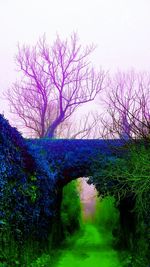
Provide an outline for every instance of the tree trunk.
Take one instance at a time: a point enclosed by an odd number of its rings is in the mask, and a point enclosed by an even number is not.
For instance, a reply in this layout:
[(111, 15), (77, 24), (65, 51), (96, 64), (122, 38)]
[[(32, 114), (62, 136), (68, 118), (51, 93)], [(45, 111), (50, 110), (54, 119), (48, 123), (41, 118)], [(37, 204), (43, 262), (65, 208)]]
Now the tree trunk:
[(45, 135), (45, 137), (53, 138), (55, 135), (55, 131), (58, 126), (61, 122), (62, 121), (62, 117), (57, 118), (50, 126), (49, 126)]

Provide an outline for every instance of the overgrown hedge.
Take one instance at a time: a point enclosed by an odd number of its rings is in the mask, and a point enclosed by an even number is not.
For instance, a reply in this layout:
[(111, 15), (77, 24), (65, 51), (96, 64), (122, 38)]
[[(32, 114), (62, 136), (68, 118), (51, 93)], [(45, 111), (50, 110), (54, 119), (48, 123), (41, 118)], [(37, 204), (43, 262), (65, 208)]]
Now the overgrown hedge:
[(54, 209), (56, 194), (55, 189), (55, 181), (57, 173), (51, 170), (49, 164), (39, 150), (27, 144), (16, 128), (11, 127), (1, 114), (0, 117), (0, 201), (0, 219), (1, 231), (10, 227), (12, 232), (16, 239), (21, 240), (25, 237), (27, 238), (32, 232), (32, 237), (45, 238), (50, 227), (55, 210)]
[(102, 168), (98, 168), (100, 172), (103, 168), (104, 164), (107, 164), (108, 158), (112, 159), (117, 158), (118, 154), (122, 154), (122, 150), (117, 149), (122, 146), (124, 142), (120, 140), (96, 140), (68, 139), (56, 139), (42, 138), (40, 139), (27, 139), (26, 142), (31, 145), (37, 149), (38, 148), (40, 152), (44, 154), (50, 165), (53, 170), (57, 169), (59, 175), (57, 176), (58, 182), (62, 186), (75, 179), (79, 177), (88, 177), (93, 175), (93, 163), (96, 158), (101, 158)]
[[(135, 143), (131, 143), (127, 147), (125, 155), (123, 157), (119, 157), (108, 158), (106, 162), (102, 162), (101, 158), (97, 158), (93, 164), (93, 175), (89, 182), (95, 184), (98, 191), (101, 196), (113, 195), (118, 203), (118, 207), (120, 211), (120, 219), (121, 227), (120, 232), (117, 232), (117, 235), (120, 235), (120, 239), (119, 248), (127, 248), (131, 250), (133, 258), (133, 266), (147, 267), (150, 262), (150, 253), (149, 255), (150, 247), (150, 193), (150, 142), (146, 142), (142, 141)], [(100, 167), (101, 171), (99, 172)]]

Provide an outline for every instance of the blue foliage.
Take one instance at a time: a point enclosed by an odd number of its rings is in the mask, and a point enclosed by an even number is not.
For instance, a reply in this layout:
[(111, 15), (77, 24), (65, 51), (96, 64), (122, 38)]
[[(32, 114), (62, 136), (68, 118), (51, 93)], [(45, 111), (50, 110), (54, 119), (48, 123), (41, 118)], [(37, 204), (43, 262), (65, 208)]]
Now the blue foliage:
[(115, 148), (121, 146), (122, 144), (120, 140), (110, 141), (107, 142), (102, 140), (72, 140), (30, 139), (25, 140), (17, 130), (17, 129), (10, 126), (7, 120), (0, 114), (0, 196), (1, 200), (0, 209), (0, 220), (10, 224), (14, 232), (20, 230), (22, 234), (29, 235), (31, 233), (37, 235), (38, 232), (43, 238), (45, 238), (50, 228), (52, 222), (52, 218), (56, 215), (56, 202), (59, 189), (57, 185), (64, 186), (66, 177), (71, 180), (83, 176), (89, 176), (92, 169), (90, 165), (94, 162), (90, 160), (99, 157), (103, 166), (106, 164), (106, 158), (109, 157), (113, 161), (116, 153)]
[[(100, 140), (82, 140), (68, 139), (70, 140), (63, 139), (53, 140), (43, 138), (45, 139), (28, 139), (26, 142), (34, 147), (39, 150), (42, 155), (42, 152), (54, 172), (57, 168), (58, 174), (56, 178), (59, 180), (55, 182), (60, 182), (62, 179), (62, 184), (64, 184), (76, 178), (86, 176), (91, 176), (93, 173), (93, 163), (95, 159), (100, 160), (100, 163), (103, 168), (107, 163), (109, 157), (113, 162), (118, 154), (122, 153), (122, 150), (118, 150), (124, 143), (120, 140), (106, 140), (108, 141)], [(71, 179), (67, 181), (66, 177)]]
[(27, 236), (31, 234), (40, 235), (43, 237), (47, 235), (47, 231), (49, 230), (52, 218), (54, 215), (54, 205), (56, 194), (54, 187), (57, 173), (51, 170), (48, 162), (40, 152), (39, 154), (39, 150), (31, 145), (27, 144), (17, 129), (10, 126), (7, 120), (0, 114), (0, 201), (0, 221), (10, 225), (13, 233), (18, 239), (18, 229), (20, 234)]

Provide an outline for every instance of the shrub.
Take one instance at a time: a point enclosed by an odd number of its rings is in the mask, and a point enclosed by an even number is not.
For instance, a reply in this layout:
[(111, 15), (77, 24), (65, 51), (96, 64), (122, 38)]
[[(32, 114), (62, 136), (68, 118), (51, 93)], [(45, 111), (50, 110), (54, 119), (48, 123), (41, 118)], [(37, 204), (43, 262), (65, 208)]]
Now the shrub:
[[(134, 234), (131, 246), (133, 257), (135, 262), (135, 266), (140, 266), (142, 260), (146, 267), (146, 262), (150, 260), (148, 251), (150, 250), (150, 234), (149, 236), (150, 228), (150, 198), (149, 194), (150, 186), (150, 150), (149, 143), (145, 144), (141, 142), (135, 145), (131, 143), (128, 147), (127, 151), (123, 157), (115, 158), (110, 157), (106, 163), (105, 161), (101, 171), (99, 171), (102, 164), (101, 158), (95, 162), (95, 166), (92, 167), (98, 170), (92, 178), (91, 176), (91, 182), (95, 184), (97, 189), (102, 196), (112, 195), (114, 196), (118, 204), (125, 200), (135, 201), (135, 204), (130, 212), (131, 214), (134, 210), (136, 222), (135, 236)], [(139, 260), (140, 264), (138, 265), (137, 257)], [(129, 239), (129, 236), (125, 237)]]
[(63, 196), (61, 208), (61, 218), (63, 229), (65, 236), (66, 237), (73, 234), (73, 232), (79, 229), (81, 221), (81, 213), (80, 198), (79, 193), (77, 187), (77, 181), (72, 181), (63, 188)]
[(55, 214), (55, 201), (56, 197), (55, 186), (55, 181), (57, 176), (57, 172), (52, 171), (48, 162), (43, 154), (39, 151), (37, 147), (28, 144), (17, 130), (9, 125), (8, 120), (7, 122), (1, 114), (0, 116), (0, 201), (0, 234), (2, 251), (0, 251), (0, 261), (4, 262), (6, 259), (11, 257), (9, 250), (12, 242), (17, 242), (18, 246), (15, 250), (15, 254), (19, 255), (23, 244), (31, 237), (32, 240), (36, 239), (39, 240), (46, 240), (51, 230), (52, 220)]

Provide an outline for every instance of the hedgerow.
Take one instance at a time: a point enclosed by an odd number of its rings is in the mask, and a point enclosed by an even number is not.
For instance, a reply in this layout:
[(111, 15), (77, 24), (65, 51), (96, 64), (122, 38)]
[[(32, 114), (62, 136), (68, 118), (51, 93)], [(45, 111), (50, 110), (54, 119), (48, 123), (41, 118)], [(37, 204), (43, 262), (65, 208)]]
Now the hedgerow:
[[(150, 196), (149, 192), (150, 186), (150, 144), (142, 142), (128, 144), (125, 154), (121, 157), (108, 157), (106, 162), (100, 158), (97, 158), (93, 164), (93, 175), (90, 179), (89, 183), (94, 183), (100, 195), (104, 197), (109, 195), (113, 195), (117, 202), (118, 207), (123, 204), (124, 209), (123, 211), (125, 215), (130, 217), (126, 218), (128, 230), (124, 235), (126, 234), (126, 238), (130, 244), (130, 248), (133, 256), (133, 266), (147, 266), (150, 261), (149, 253), (150, 249)], [(126, 215), (125, 209), (129, 207), (126, 206), (129, 205), (130, 209)], [(121, 236), (122, 242), (124, 242), (124, 238)], [(135, 229), (132, 228), (132, 222), (133, 223)], [(120, 234), (118, 228), (118, 235)]]
[(55, 214), (54, 205), (56, 194), (54, 189), (57, 172), (52, 171), (49, 164), (39, 150), (31, 145), (27, 144), (16, 128), (11, 127), (1, 114), (0, 117), (0, 200), (1, 198), (0, 207), (0, 214), (1, 234), (5, 226), (8, 225), (15, 238), (21, 242), (24, 238), (28, 238), (32, 232), (32, 237), (44, 238), (49, 230), (52, 222), (52, 218)]

